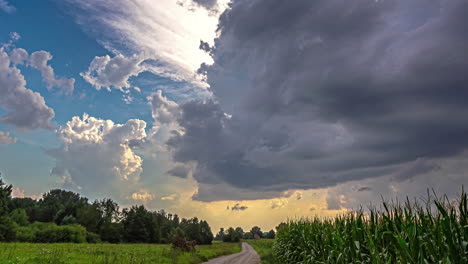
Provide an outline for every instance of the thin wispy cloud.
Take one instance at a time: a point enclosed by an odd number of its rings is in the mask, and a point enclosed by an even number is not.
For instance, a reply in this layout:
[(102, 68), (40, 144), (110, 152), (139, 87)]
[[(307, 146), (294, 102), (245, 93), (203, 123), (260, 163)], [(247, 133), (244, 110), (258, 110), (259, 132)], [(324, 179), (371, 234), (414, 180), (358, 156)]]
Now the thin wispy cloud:
[(211, 63), (213, 59), (204, 51), (199, 49), (200, 39), (212, 43), (215, 37), (218, 18), (204, 8), (190, 9), (172, 0), (149, 1), (107, 0), (94, 1), (90, 0), (66, 0), (71, 13), (79, 24), (88, 32), (97, 37), (98, 41), (112, 53), (127, 56), (134, 56), (135, 54), (148, 60), (147, 69), (158, 75), (166, 77), (179, 81), (187, 81), (200, 87), (208, 86), (197, 74), (197, 70), (202, 63)]
[(7, 13), (13, 13), (15, 10), (16, 12), (16, 8), (10, 4), (5, 0), (0, 0), (0, 10), (1, 10)]

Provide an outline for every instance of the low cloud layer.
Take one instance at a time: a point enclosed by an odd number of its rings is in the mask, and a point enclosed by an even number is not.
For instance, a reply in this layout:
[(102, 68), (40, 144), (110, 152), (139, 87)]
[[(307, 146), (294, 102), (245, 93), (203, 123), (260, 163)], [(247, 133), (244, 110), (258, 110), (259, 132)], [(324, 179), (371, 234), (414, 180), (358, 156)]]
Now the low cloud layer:
[[(231, 8), (222, 15), (219, 24), (220, 35), (211, 51), (216, 62), (211, 66), (204, 65), (201, 72), (205, 72), (214, 96), (211, 100), (189, 102), (181, 105), (181, 116), (177, 119), (184, 133), (176, 133), (168, 143), (173, 150), (175, 162), (183, 163), (192, 162), (197, 164), (193, 176), (201, 184), (197, 196), (205, 200), (224, 200), (230, 192), (205, 193), (207, 186), (222, 185), (259, 193), (279, 193), (285, 190), (329, 187), (346, 182), (395, 175), (401, 180), (430, 173), (435, 168), (420, 161), (453, 157), (468, 148), (465, 98), (468, 92), (467, 87), (468, 54), (464, 51), (468, 41), (464, 28), (465, 15), (468, 11), (468, 3), (462, 0), (414, 1), (393, 0), (389, 1), (364, 0), (347, 2), (339, 1), (315, 1), (273, 2), (266, 0), (240, 0), (232, 3)], [(245, 199), (240, 192), (238, 197), (229, 198)]]

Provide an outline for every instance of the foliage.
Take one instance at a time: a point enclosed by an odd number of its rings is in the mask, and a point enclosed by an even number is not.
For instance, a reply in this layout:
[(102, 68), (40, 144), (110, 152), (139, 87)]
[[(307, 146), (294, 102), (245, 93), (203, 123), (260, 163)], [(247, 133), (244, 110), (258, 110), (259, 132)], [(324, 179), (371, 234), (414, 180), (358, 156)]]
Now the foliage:
[(88, 233), (85, 228), (79, 225), (67, 225), (59, 226), (54, 223), (44, 223), (36, 222), (36, 223), (23, 227), (17, 227), (17, 240), (20, 242), (26, 242), (49, 243), (63, 243), (67, 242), (74, 243), (82, 243), (87, 242)]
[(276, 234), (274, 230), (270, 230), (267, 234), (265, 238), (270, 239), (274, 239)]
[(468, 201), (466, 193), (463, 191), (456, 205), (446, 197), (440, 198), (427, 196), (426, 204), (422, 206), (416, 202), (412, 203), (408, 200), (403, 204), (397, 203), (389, 204), (384, 201), (382, 210), (371, 209), (367, 215), (361, 211), (339, 216), (333, 219), (322, 220), (318, 218), (291, 221), (279, 230), (273, 248), (273, 252), (279, 263), (411, 263), (468, 263)]
[[(38, 201), (28, 198), (11, 198), (12, 186), (4, 183), (0, 177), (0, 241), (45, 242), (51, 243), (62, 242), (73, 242), (77, 243), (86, 242), (95, 243), (101, 241), (112, 243), (128, 242), (133, 243), (171, 243), (171, 235), (176, 228), (181, 228), (186, 235), (186, 240), (196, 240), (199, 245), (212, 244), (213, 236), (210, 226), (206, 221), (196, 218), (180, 220), (177, 215), (167, 214), (164, 210), (158, 211), (149, 211), (143, 206), (135, 206), (121, 211), (117, 203), (110, 199), (98, 200), (91, 203), (87, 199), (74, 192), (56, 189), (47, 193)], [(38, 225), (45, 230), (38, 230)]]
[(10, 217), (6, 216), (0, 216), (0, 241), (10, 242), (15, 241), (16, 237), (16, 232), (17, 226)]
[(242, 235), (239, 231), (238, 229), (233, 229), (235, 228), (230, 227), (227, 231), (223, 238), (223, 242), (236, 242), (236, 243), (240, 242)]
[(13, 189), (12, 185), (6, 185), (0, 177), (0, 217), (5, 216), (8, 212), (8, 206), (11, 199), (12, 187)]
[(31, 264), (80, 264), (84, 263), (105, 264), (148, 264), (152, 263), (173, 264), (197, 264), (222, 255), (234, 254), (240, 251), (240, 244), (224, 243), (213, 243), (213, 245), (205, 245), (197, 246), (196, 252), (183, 252), (176, 250), (172, 250), (170, 245), (134, 244), (41, 244), (18, 243), (16, 244), (11, 243), (0, 243), (0, 263)]
[(26, 210), (19, 208), (14, 210), (10, 213), (10, 217), (12, 221), (21, 226), (25, 226), (29, 224), (27, 215)]
[(197, 243), (195, 240), (189, 241), (187, 240), (182, 236), (178, 234), (172, 239), (172, 248), (175, 249), (180, 250), (184, 252), (195, 252)]
[[(252, 228), (250, 232), (253, 236), (254, 238), (263, 238), (263, 232), (262, 232), (260, 227), (256, 226), (252, 227)], [(256, 236), (257, 234), (257, 237)]]

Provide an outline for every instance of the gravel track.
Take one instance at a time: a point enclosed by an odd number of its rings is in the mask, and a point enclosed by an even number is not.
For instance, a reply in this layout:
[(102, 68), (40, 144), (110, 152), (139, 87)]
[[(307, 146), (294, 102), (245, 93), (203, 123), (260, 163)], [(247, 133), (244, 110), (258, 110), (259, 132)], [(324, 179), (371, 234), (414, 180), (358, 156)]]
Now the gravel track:
[(244, 242), (243, 244), (242, 242), (242, 251), (239, 253), (220, 257), (216, 258), (202, 264), (256, 264), (260, 263), (260, 257), (258, 254), (251, 246)]

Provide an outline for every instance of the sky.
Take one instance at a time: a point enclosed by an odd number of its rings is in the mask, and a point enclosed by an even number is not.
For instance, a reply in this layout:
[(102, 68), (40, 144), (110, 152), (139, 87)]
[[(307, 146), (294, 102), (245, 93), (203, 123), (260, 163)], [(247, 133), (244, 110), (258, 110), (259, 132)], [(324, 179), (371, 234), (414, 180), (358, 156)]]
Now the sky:
[(465, 25), (468, 2), (461, 0), (356, 0), (308, 0), (286, 1), (256, 0), (58, 0), (32, 1), (0, 0), (0, 171), (5, 181), (15, 186), (13, 196), (37, 198), (54, 187), (78, 192), (91, 199), (112, 198), (123, 207), (141, 203), (153, 211), (163, 209), (181, 216), (205, 218), (215, 231), (221, 227), (238, 226), (249, 229), (256, 224), (268, 231), (287, 219), (303, 217), (329, 217), (389, 199), (421, 198), (430, 190), (454, 198), (468, 182), (468, 77), (468, 36)]

